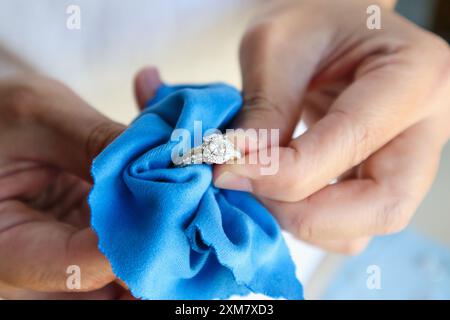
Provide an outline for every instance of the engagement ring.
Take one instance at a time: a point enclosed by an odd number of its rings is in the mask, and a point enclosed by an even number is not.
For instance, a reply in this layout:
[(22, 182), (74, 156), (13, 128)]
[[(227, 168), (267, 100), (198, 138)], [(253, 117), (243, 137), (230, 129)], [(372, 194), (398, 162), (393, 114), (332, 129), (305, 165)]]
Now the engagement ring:
[(192, 164), (199, 164), (203, 163), (212, 164), (222, 164), (228, 161), (242, 158), (240, 151), (236, 149), (234, 145), (225, 135), (219, 134), (212, 134), (203, 138), (203, 144), (190, 150), (176, 161), (173, 162), (177, 166), (184, 166)]

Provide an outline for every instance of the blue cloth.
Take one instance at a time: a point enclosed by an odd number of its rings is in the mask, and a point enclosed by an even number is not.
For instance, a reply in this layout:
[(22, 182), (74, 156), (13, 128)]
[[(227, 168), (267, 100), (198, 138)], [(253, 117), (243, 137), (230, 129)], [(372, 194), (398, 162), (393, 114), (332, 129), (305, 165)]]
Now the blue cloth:
[(202, 121), (203, 131), (213, 128), (224, 129), (241, 107), (240, 92), (222, 83), (202, 86), (162, 86), (148, 106), (128, 128), (96, 158), (92, 166), (94, 186), (89, 198), (92, 217), (92, 225), (99, 237), (99, 247), (109, 260), (116, 275), (128, 285), (134, 296), (147, 299), (222, 299), (251, 292), (290, 299), (302, 299), (302, 287), (295, 275), (295, 268), (277, 223), (266, 209), (248, 193), (220, 190), (212, 185), (212, 166), (205, 164), (174, 168), (171, 162), (172, 149), (177, 142), (170, 139), (174, 128), (188, 129), (193, 137), (194, 121)]

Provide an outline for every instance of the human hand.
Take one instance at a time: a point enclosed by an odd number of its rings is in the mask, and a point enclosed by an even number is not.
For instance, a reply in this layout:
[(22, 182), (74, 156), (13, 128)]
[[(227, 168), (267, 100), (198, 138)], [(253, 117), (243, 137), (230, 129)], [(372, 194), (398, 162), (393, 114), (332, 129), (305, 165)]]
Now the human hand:
[[(117, 298), (129, 295), (124, 289), (115, 283), (115, 277), (108, 262), (97, 247), (97, 237), (89, 225), (89, 209), (86, 199), (91, 186), (90, 165), (94, 157), (124, 129), (123, 125), (113, 122), (92, 108), (76, 94), (59, 82), (37, 75), (26, 75), (0, 80), (0, 296), (6, 298), (94, 298), (98, 299)], [(159, 84), (159, 76), (154, 69), (146, 69), (137, 75), (135, 90), (140, 107), (144, 105)], [(68, 265), (78, 265), (81, 270), (81, 290), (71, 290), (66, 287)]]
[[(215, 185), (222, 188), (250, 191), (258, 197), (276, 217), (282, 226), (301, 239), (329, 250), (347, 253), (356, 253), (363, 249), (371, 236), (396, 232), (406, 226), (431, 185), (437, 169), (442, 148), (449, 138), (450, 99), (450, 53), (448, 45), (440, 38), (419, 28), (387, 9), (382, 10), (382, 30), (369, 30), (366, 26), (366, 9), (372, 2), (358, 0), (341, 2), (318, 0), (286, 3), (260, 17), (248, 30), (241, 43), (240, 59), (243, 78), (244, 107), (234, 126), (244, 128), (280, 128), (279, 171), (274, 175), (261, 175), (259, 164), (227, 164), (214, 167)], [(293, 129), (301, 118), (307, 123), (308, 132), (292, 140)], [(247, 150), (249, 158), (256, 150)], [(338, 179), (338, 183), (330, 184), (333, 179)]]

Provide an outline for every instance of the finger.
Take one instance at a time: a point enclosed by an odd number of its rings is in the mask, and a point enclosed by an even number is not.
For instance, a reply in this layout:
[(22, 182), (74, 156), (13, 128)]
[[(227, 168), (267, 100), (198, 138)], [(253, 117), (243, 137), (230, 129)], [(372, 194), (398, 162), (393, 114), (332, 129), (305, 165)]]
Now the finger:
[(295, 202), (301, 200), (326, 186), (330, 182), (351, 168), (357, 165), (400, 133), (424, 116), (421, 102), (429, 101), (429, 87), (433, 87), (431, 77), (425, 77), (419, 81), (403, 81), (413, 76), (412, 72), (426, 72), (409, 61), (407, 56), (396, 57), (394, 53), (392, 59), (401, 58), (404, 64), (387, 63), (379, 67), (363, 64), (355, 81), (337, 98), (324, 118), (319, 121), (304, 134), (290, 143), (287, 148), (278, 148), (274, 154), (279, 153), (279, 164), (274, 174), (262, 175), (264, 164), (251, 164), (250, 157), (259, 158), (253, 154), (248, 155), (244, 164), (225, 165), (216, 169), (216, 185), (221, 188), (241, 190), (242, 186), (246, 186), (246, 191), (275, 200)]
[(337, 240), (347, 240), (397, 232), (403, 229), (407, 224), (429, 188), (435, 175), (438, 166), (441, 143), (437, 145), (434, 132), (425, 124), (418, 124), (408, 130), (376, 153), (361, 165), (360, 179), (347, 180), (328, 186), (307, 198), (295, 203), (282, 202), (262, 199), (263, 202), (277, 218), (280, 224), (302, 240), (309, 242)]
[(4, 132), (16, 143), (11, 143), (10, 139), (6, 140), (0, 140), (0, 146), (3, 155), (15, 159), (36, 161), (64, 169), (90, 182), (90, 166), (93, 159), (118, 135), (124, 130), (124, 126), (111, 120), (91, 107), (71, 90), (59, 82), (39, 76), (30, 75), (25, 79), (12, 79), (0, 80), (0, 95), (4, 108), (4, 113), (10, 117)]
[[(78, 230), (69, 225), (51, 219), (17, 201), (6, 201), (1, 204), (0, 211), (0, 256), (8, 258), (0, 260), (0, 279), (10, 285), (27, 289), (45, 292), (57, 292), (90, 291), (101, 288), (113, 281), (115, 277), (107, 260), (100, 252), (97, 246), (98, 241), (94, 232), (89, 228)], [(67, 274), (69, 266), (78, 266), (80, 273), (80, 289), (69, 287), (67, 282), (71, 274)]]
[(158, 70), (154, 67), (145, 67), (136, 74), (134, 81), (134, 87), (135, 95), (139, 110), (143, 110), (146, 106), (150, 99), (155, 95), (157, 90), (162, 84)]
[(318, 64), (322, 53), (325, 49), (329, 32), (297, 32), (303, 28), (298, 28), (296, 32), (296, 45), (289, 41), (289, 30), (280, 27), (270, 21), (260, 21), (250, 28), (241, 42), (240, 55), (241, 70), (243, 83), (244, 107), (235, 121), (234, 126), (239, 128), (268, 129), (274, 128), (280, 130), (280, 144), (285, 145), (290, 139), (299, 119), (303, 94)]
[(35, 68), (26, 61), (22, 59), (3, 45), (0, 45), (0, 77), (4, 77), (18, 72), (23, 73), (30, 73), (35, 72)]

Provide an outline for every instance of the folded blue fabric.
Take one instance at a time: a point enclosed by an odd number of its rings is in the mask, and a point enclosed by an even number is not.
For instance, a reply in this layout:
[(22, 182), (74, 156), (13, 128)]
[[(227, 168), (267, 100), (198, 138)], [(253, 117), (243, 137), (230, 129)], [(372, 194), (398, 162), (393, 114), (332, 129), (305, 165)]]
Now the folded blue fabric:
[(223, 299), (235, 295), (244, 295), (251, 292), (260, 293), (276, 298), (301, 299), (303, 294), (301, 285), (295, 275), (295, 268), (277, 223), (266, 209), (250, 194), (242, 192), (219, 190), (212, 185), (212, 167), (206, 164), (174, 167), (171, 161), (172, 149), (177, 142), (171, 141), (171, 134), (175, 128), (185, 128), (193, 134), (194, 121), (201, 121), (204, 133), (207, 129), (219, 128), (223, 130), (240, 108), (242, 102), (240, 93), (232, 87), (222, 84), (200, 86), (162, 86), (148, 106), (128, 128), (96, 158), (92, 166), (92, 173), (95, 183), (89, 198), (92, 217), (92, 225), (99, 237), (99, 247), (109, 260), (115, 274), (127, 284), (134, 296), (146, 299)]

